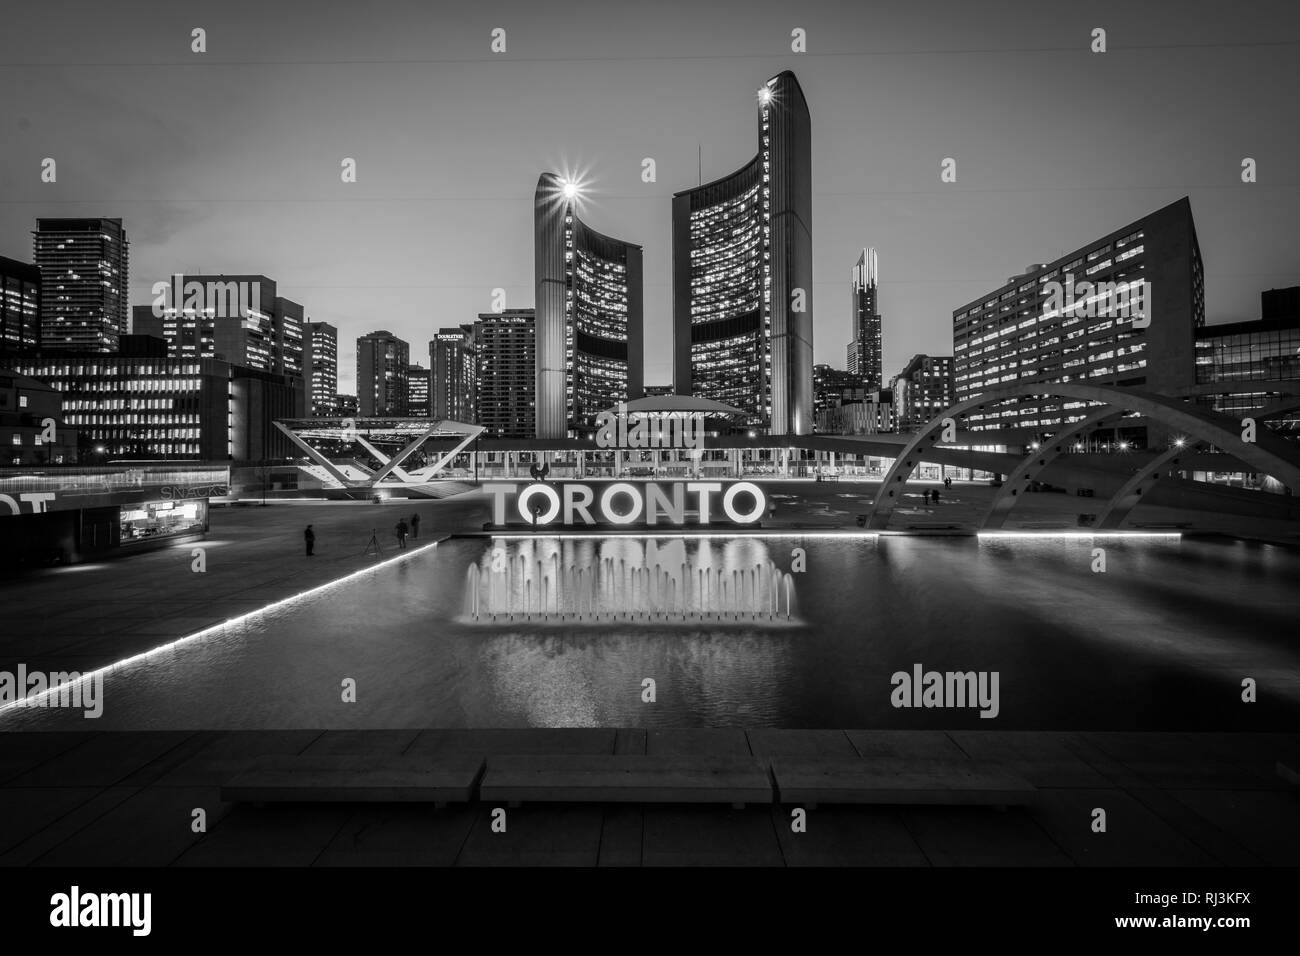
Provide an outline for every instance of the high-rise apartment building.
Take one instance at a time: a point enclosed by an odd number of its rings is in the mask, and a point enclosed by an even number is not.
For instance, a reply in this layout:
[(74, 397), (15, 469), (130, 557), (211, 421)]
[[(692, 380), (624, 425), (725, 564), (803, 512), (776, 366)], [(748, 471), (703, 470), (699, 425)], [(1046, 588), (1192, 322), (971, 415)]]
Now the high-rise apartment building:
[(38, 218), (34, 235), (34, 260), (41, 273), (41, 348), (109, 352), (117, 350), (119, 336), (127, 331), (129, 283), (129, 244), (121, 219), (95, 218)]
[(673, 201), (673, 272), (674, 386), (677, 393), (720, 401), (744, 411), (741, 427), (763, 429), (775, 435), (812, 433), (814, 425), (812, 385), (813, 350), (810, 114), (798, 80), (787, 70), (759, 87), (756, 106), (759, 150), (749, 163), (724, 178), (675, 194)]
[(384, 417), (406, 417), (408, 413), (407, 403), (408, 399), (407, 380), (409, 364), (409, 344), (385, 330), (370, 333), (357, 339), (356, 352), (357, 373), (356, 380), (359, 413), (361, 418)]
[(578, 216), (579, 187), (550, 172), (539, 177), (534, 206), (536, 305), (536, 426), (538, 438), (556, 438), (592, 432), (597, 414), (617, 404), (643, 396), (643, 302), (642, 247), (596, 232)]
[(332, 416), (336, 413), (338, 378), (338, 329), (329, 323), (308, 321), (303, 325), (303, 371), (307, 410), (310, 415), (320, 417)]
[(407, 374), (407, 416), (412, 417), (430, 417), (430, 371), (417, 363), (408, 367)]
[(917, 353), (891, 381), (889, 390), (893, 395), (895, 424), (899, 431), (914, 430), (954, 404), (954, 365), (952, 356), (931, 356)]
[(477, 424), (484, 426), (486, 437), (503, 438), (535, 438), (536, 392), (536, 347), (534, 310), (521, 310), (479, 314), (477, 326), (477, 357), (478, 371)]

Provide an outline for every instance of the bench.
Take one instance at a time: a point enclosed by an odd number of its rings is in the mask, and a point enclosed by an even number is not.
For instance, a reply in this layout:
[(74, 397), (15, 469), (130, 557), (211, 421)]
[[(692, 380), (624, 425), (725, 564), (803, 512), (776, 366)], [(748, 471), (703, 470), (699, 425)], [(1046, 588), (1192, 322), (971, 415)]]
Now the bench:
[(770, 762), (780, 804), (801, 804), (813, 809), (818, 804), (957, 805), (983, 805), (1001, 807), (1032, 804), (1038, 790), (1034, 785), (1004, 768), (962, 759), (862, 758), (815, 759), (777, 757)]
[(442, 755), (274, 755), (261, 757), (221, 787), (221, 800), (232, 802), (428, 802), (440, 807), (450, 802), (468, 802), (474, 799), (476, 786), (483, 772), (484, 758), (480, 755), (447, 754)]
[(740, 756), (568, 755), (490, 755), (480, 789), (482, 801), (502, 801), (513, 807), (526, 802), (712, 803), (730, 804), (738, 809), (750, 803), (772, 804), (773, 790), (767, 768), (756, 757)]

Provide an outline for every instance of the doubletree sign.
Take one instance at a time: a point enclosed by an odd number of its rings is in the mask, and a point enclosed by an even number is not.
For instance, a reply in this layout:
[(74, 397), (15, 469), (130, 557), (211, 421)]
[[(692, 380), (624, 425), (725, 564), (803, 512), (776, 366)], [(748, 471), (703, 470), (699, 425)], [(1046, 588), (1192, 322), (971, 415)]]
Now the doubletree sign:
[(530, 526), (677, 526), (723, 524), (742, 526), (757, 524), (767, 508), (766, 495), (758, 485), (747, 481), (681, 481), (653, 482), (573, 482), (520, 484), (512, 482), (485, 483), (483, 488), (492, 498), (492, 525), (502, 527), (521, 523)]

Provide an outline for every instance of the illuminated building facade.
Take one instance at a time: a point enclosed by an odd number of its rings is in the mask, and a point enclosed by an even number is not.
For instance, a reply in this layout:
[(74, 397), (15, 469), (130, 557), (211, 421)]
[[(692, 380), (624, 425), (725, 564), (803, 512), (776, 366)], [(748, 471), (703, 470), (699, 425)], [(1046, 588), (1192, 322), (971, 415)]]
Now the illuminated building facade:
[(641, 247), (598, 233), (577, 216), (580, 197), (577, 187), (551, 172), (540, 176), (535, 198), (536, 360), (536, 428), (539, 439), (590, 434), (596, 415), (614, 405), (643, 396), (643, 284)]
[(476, 423), (476, 400), (478, 377), (478, 324), (466, 324), (461, 326), (441, 329), (429, 343), (430, 371), (430, 398), (433, 419), (466, 423)]
[(303, 407), (302, 387), (296, 379), (217, 361), (95, 353), (77, 353), (55, 350), (9, 359), (4, 366), (41, 382), (62, 395), (62, 420), (81, 435), (83, 449), (107, 460), (122, 459), (213, 461), (257, 461), (289, 455), (291, 443), (271, 424), (275, 419), (300, 417)]
[(1260, 319), (1204, 326), (1196, 332), (1196, 385), (1194, 391), (1199, 401), (1235, 418), (1252, 417), (1271, 406), (1279, 406), (1279, 413), (1265, 415), (1270, 427), (1289, 436), (1300, 435), (1300, 408), (1288, 407), (1287, 398), (1294, 399), (1300, 389), (1300, 287), (1265, 291), (1261, 295), (1262, 314)]
[(476, 424), (483, 425), (485, 438), (534, 438), (535, 430), (537, 372), (535, 322), (534, 310), (526, 309), (480, 314), (476, 323), (477, 369)]
[(408, 396), (409, 344), (387, 331), (377, 331), (358, 338), (356, 348), (358, 404), (360, 417), (407, 417)]
[(407, 412), (408, 417), (428, 417), (430, 413), (430, 370), (418, 364), (410, 365), (407, 371), (407, 387), (408, 391)]
[(129, 276), (129, 245), (121, 219), (92, 218), (88, 219), (38, 218), (34, 237), (34, 259), (41, 273), (41, 348), (107, 352), (117, 351), (119, 336), (127, 331)]
[(211, 358), (252, 369), (305, 379), (305, 326), (303, 305), (276, 294), (278, 284), (264, 275), (174, 275), (156, 295), (153, 304), (132, 308), (132, 333), (160, 337), (167, 342), (169, 355), (186, 360)]
[(916, 354), (891, 381), (889, 390), (893, 397), (895, 426), (901, 431), (913, 430), (926, 423), (954, 404), (953, 357)]
[[(1184, 198), (1049, 263), (1036, 266), (953, 312), (955, 399), (961, 402), (995, 386), (1036, 381), (1134, 387), (1165, 395), (1178, 395), (1194, 382), (1195, 331), (1204, 325), (1204, 286), (1203, 269), (1189, 200)], [(968, 416), (966, 423), (971, 430), (1021, 428), (1049, 433), (1088, 414), (1088, 402), (1058, 398), (1037, 398), (1002, 404)], [(1143, 309), (1125, 309), (1121, 298), (1104, 288), (1145, 285)]]
[(40, 296), (41, 274), (37, 266), (0, 256), (0, 353), (34, 348), (39, 344), (40, 326)]
[(711, 399), (739, 408), (744, 414), (738, 426), (778, 434), (808, 434), (814, 430), (810, 114), (798, 81), (788, 70), (769, 80), (759, 90), (757, 106), (759, 152), (748, 164), (726, 177), (674, 195), (673, 216), (674, 386), (678, 394)]
[(879, 390), (882, 383), (882, 323), (878, 308), (878, 276), (877, 257), (874, 249), (864, 249), (853, 270), (852, 279), (852, 300), (853, 340), (848, 344), (846, 369), (850, 372), (859, 375), (869, 390)]
[(338, 377), (338, 331), (332, 324), (323, 322), (306, 322), (303, 328), (303, 341), (304, 345), (303, 370), (307, 412), (313, 416), (329, 416), (335, 414)]

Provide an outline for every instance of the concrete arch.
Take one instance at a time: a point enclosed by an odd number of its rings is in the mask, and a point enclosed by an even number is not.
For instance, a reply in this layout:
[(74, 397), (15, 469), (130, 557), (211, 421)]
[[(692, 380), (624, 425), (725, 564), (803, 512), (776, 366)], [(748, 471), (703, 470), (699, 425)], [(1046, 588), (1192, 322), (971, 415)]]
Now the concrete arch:
[(993, 502), (980, 523), (984, 528), (998, 528), (1003, 525), (1011, 510), (1020, 499), (1020, 494), (1035, 475), (1068, 450), (1075, 438), (1094, 430), (1103, 427), (1113, 419), (1118, 420), (1128, 413), (1113, 405), (1106, 405), (1056, 435), (1043, 447), (1029, 455), (1012, 471), (994, 496)]
[(986, 406), (1021, 398), (1060, 397), (1092, 402), (1139, 414), (1196, 440), (1212, 444), (1257, 472), (1271, 475), (1289, 489), (1300, 489), (1300, 449), (1266, 429), (1259, 429), (1254, 443), (1241, 441), (1240, 421), (1207, 409), (1139, 390), (1077, 383), (1035, 383), (994, 388), (953, 406), (934, 418), (918, 431), (902, 450), (887, 474), (873, 503), (867, 523), (870, 528), (884, 529), (901, 496), (901, 491), (928, 449), (937, 446), (948, 421), (952, 422)]
[(1179, 457), (1192, 451), (1200, 444), (1190, 442), (1181, 447), (1171, 447), (1141, 468), (1112, 495), (1096, 519), (1096, 527), (1101, 528), (1118, 529), (1132, 509), (1140, 503), (1142, 494), (1160, 478), (1159, 472), (1168, 465), (1177, 465)]

